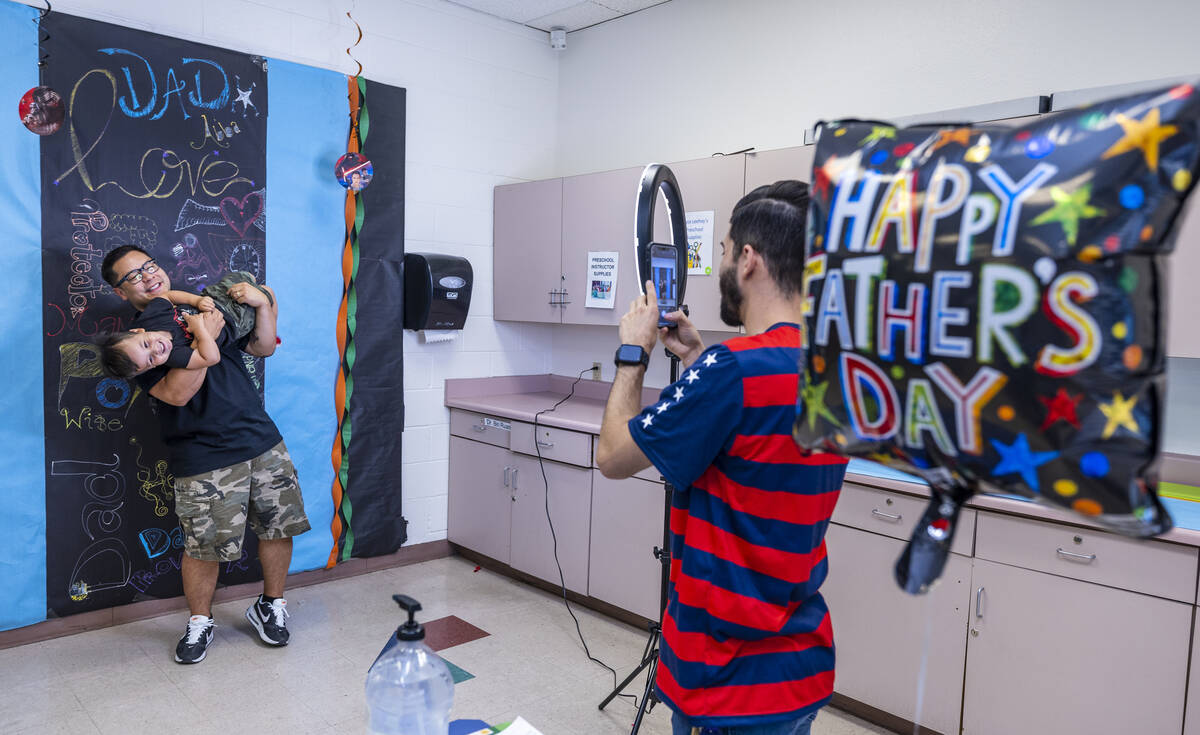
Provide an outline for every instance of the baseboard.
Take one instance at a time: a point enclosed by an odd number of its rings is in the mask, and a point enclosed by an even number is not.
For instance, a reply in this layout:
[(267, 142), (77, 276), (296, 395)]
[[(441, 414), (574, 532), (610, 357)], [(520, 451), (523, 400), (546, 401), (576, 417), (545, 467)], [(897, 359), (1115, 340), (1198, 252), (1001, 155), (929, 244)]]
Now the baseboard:
[[(24, 627), (0, 632), (0, 650), (45, 640), (62, 637), (187, 610), (186, 598), (180, 597), (141, 601), (106, 609), (91, 611), (62, 618), (51, 619)], [(288, 575), (287, 588), (292, 589), (348, 578), (385, 569), (413, 564), (449, 556), (453, 553), (449, 541), (441, 540), (403, 547), (396, 552), (385, 556), (347, 560), (330, 569), (309, 570)], [(253, 582), (236, 585), (219, 587), (214, 596), (215, 603), (253, 596), (261, 591), (261, 582)]]
[(831, 703), (833, 707), (896, 733), (911, 733), (915, 735), (943, 735), (939, 732), (928, 728), (915, 725), (910, 721), (854, 699), (835, 692)]

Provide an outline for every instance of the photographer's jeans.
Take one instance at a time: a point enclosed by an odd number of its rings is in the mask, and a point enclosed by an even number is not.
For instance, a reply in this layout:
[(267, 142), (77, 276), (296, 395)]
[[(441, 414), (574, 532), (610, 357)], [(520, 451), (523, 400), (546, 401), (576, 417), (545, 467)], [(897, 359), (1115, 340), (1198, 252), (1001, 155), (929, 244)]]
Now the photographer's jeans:
[(796, 720), (759, 726), (750, 726), (723, 728), (693, 727), (684, 716), (677, 712), (672, 712), (672, 735), (809, 735), (812, 723), (818, 713), (813, 713)]

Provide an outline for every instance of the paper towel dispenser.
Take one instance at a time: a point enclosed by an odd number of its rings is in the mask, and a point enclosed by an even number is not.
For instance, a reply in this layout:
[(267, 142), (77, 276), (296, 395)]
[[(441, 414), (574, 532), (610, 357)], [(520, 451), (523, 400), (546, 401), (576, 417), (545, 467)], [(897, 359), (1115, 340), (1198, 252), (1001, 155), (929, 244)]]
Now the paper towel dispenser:
[(436, 330), (463, 329), (468, 314), (473, 282), (473, 271), (469, 261), (462, 257), (431, 253), (407, 253), (404, 257), (404, 282), (405, 288), (403, 325), (405, 329), (420, 330)]

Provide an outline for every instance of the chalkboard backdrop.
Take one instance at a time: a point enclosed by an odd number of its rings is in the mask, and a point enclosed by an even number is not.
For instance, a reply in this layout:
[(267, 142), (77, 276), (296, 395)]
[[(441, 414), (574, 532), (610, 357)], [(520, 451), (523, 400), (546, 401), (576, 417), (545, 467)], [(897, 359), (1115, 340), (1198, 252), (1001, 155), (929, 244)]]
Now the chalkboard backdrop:
[[(68, 114), (61, 132), (41, 139), (46, 510), (46, 580), (48, 616), (63, 615), (144, 599), (179, 595), (182, 540), (173, 508), (173, 482), (150, 399), (134, 382), (107, 378), (101, 374), (93, 341), (98, 334), (128, 327), (134, 311), (103, 282), (99, 268), (106, 252), (123, 243), (141, 246), (168, 272), (176, 289), (198, 291), (230, 270), (245, 270), (267, 283), (265, 239), (267, 100), (266, 62), (263, 58), (52, 12), (42, 19), (43, 83), (61, 92)], [(253, 533), (242, 560), (222, 565), (221, 582), (234, 583), (260, 579)], [(264, 361), (246, 357), (246, 368), (262, 390)]]

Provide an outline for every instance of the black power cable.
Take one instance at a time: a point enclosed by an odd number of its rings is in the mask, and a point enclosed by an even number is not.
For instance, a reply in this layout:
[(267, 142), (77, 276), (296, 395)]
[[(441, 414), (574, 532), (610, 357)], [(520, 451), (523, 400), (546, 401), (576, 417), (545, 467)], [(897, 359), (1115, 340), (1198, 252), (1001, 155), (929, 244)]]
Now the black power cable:
[[(536, 412), (534, 418), (534, 442), (544, 486), (545, 511), (551, 534), (553, 554), (560, 580), (560, 589), (565, 607), (572, 618), (579, 638), (588, 659), (598, 664), (612, 673), (615, 688), (617, 683), (617, 672), (610, 666), (592, 655), (582, 633), (579, 621), (570, 605), (565, 584), (565, 579), (557, 551), (557, 540), (550, 513), (548, 480), (538, 440), (539, 419), (542, 414), (554, 411), (574, 395), (575, 389), (585, 373), (590, 372), (593, 368), (589, 367), (581, 371), (570, 387), (569, 394), (549, 408)], [(637, 696), (628, 694), (619, 694), (619, 696), (632, 699), (635, 709), (638, 704)]]

